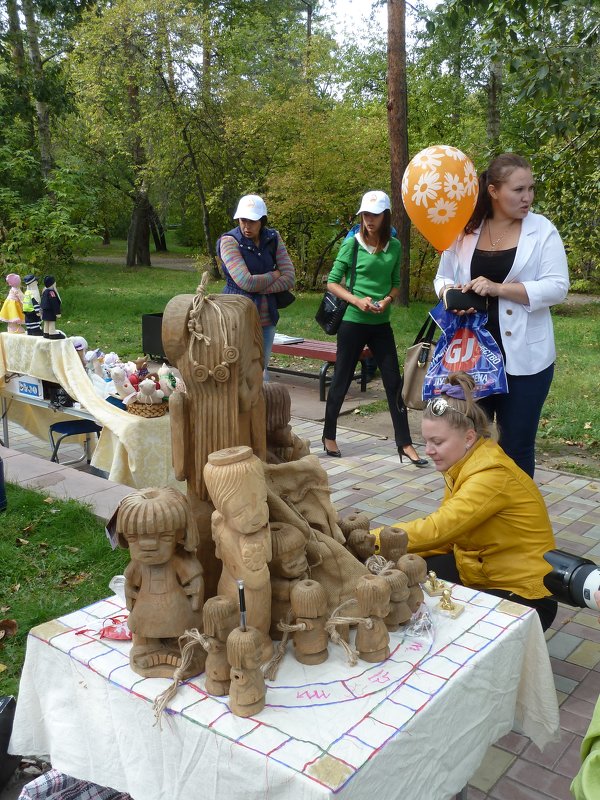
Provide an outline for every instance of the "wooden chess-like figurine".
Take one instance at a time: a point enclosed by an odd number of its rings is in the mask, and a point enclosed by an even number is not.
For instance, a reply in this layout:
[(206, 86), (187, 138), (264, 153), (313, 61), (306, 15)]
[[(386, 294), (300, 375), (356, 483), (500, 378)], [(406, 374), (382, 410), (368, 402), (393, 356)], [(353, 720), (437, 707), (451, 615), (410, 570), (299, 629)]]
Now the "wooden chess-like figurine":
[(293, 587), (300, 579), (307, 577), (308, 565), (306, 557), (306, 540), (303, 533), (298, 528), (286, 523), (275, 522), (270, 524), (272, 539), (272, 550), (273, 556), (269, 566), (271, 577), (271, 592), (272, 596), (271, 615), (272, 620), (270, 632), (271, 638), (277, 640), (282, 638), (282, 631), (277, 628), (278, 623), (286, 620), (291, 607), (290, 595)]
[(218, 595), (207, 600), (203, 609), (204, 633), (208, 640), (205, 670), (206, 677), (205, 686), (207, 693), (216, 696), (228, 695), (230, 688), (230, 665), (227, 658), (226, 644), (228, 636), (237, 625), (239, 620), (239, 613), (238, 604), (230, 598)]
[(242, 717), (250, 717), (264, 709), (266, 690), (263, 674), (260, 668), (263, 637), (259, 631), (252, 627), (248, 627), (244, 630), (238, 626), (229, 635), (227, 639), (227, 659), (231, 665), (230, 676), (230, 709), (233, 714)]
[(370, 619), (370, 627), (363, 623), (359, 623), (356, 636), (355, 645), (361, 659), (373, 663), (384, 661), (389, 655), (389, 633), (384, 620), (390, 612), (390, 586), (383, 576), (368, 574), (359, 578), (356, 588), (356, 598), (358, 606), (358, 617), (365, 619)]
[(304, 624), (305, 629), (295, 631), (293, 637), (295, 658), (301, 663), (312, 665), (323, 663), (328, 657), (328, 636), (325, 628), (327, 607), (327, 596), (321, 584), (311, 579), (304, 579), (294, 584), (291, 591), (290, 599), (295, 624)]

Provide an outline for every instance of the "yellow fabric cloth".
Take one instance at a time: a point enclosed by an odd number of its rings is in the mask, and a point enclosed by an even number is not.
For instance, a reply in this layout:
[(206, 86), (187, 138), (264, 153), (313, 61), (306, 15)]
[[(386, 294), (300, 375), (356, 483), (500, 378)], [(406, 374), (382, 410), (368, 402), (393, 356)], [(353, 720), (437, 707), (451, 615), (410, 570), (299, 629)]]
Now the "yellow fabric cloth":
[(399, 522), (394, 526), (407, 531), (409, 538), (409, 551), (427, 555), (448, 545), (452, 546), (461, 582), (466, 586), (483, 589), (503, 589), (529, 599), (544, 598), (550, 594), (543, 584), (543, 577), (552, 570), (542, 555), (556, 546), (545, 503), (536, 485), (494, 441), (480, 439), (468, 454), (445, 473), (446, 489), (440, 508), (427, 517), (405, 522)]
[[(4, 380), (6, 373), (19, 373), (58, 383), (95, 418), (103, 430), (92, 459), (92, 465), (109, 473), (110, 480), (137, 488), (172, 485), (184, 489), (184, 485), (175, 480), (172, 464), (169, 415), (151, 419), (141, 418), (113, 406), (96, 394), (71, 340), (49, 340), (42, 337), (24, 336), (2, 333), (0, 337), (0, 377)], [(39, 438), (47, 439), (49, 424), (68, 418), (68, 414), (56, 414), (52, 411), (31, 406), (14, 400), (10, 405), (10, 416)]]

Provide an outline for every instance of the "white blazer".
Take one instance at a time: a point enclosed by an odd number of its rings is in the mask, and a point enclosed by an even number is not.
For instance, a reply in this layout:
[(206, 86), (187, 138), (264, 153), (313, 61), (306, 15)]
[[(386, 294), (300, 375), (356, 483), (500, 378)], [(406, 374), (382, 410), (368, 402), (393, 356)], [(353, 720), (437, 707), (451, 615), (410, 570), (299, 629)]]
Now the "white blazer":
[[(529, 212), (523, 221), (514, 262), (504, 283), (519, 282), (525, 287), (529, 300), (529, 305), (520, 304), (503, 298), (498, 298), (500, 327), (502, 342), (506, 356), (506, 370), (509, 375), (529, 375), (538, 373), (554, 362), (556, 355), (550, 306), (563, 302), (567, 295), (569, 286), (567, 259), (560, 236), (552, 223), (542, 215)], [(464, 285), (471, 280), (471, 261), (482, 227), (470, 234), (460, 236), (449, 249), (443, 252), (434, 284), (438, 297), (443, 287), (458, 284)]]

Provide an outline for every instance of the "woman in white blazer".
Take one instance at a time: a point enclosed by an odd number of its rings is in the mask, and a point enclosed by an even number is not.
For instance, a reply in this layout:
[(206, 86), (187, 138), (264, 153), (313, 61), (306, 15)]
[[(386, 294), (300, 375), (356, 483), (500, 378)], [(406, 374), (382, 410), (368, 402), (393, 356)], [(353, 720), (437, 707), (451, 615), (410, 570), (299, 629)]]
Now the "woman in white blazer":
[(504, 354), (509, 394), (490, 396), (479, 401), (492, 421), (495, 417), (498, 428), (500, 445), (526, 473), (533, 477), (535, 464), (535, 440), (542, 408), (552, 381), (556, 355), (550, 307), (566, 299), (569, 286), (567, 261), (560, 235), (548, 219), (530, 211), (534, 193), (534, 184), (530, 164), (512, 152), (496, 157), (479, 179), (479, 196), (474, 212), (463, 233), (442, 256), (434, 284), (439, 297), (448, 286), (457, 286), (488, 298), (488, 320), (486, 326)]

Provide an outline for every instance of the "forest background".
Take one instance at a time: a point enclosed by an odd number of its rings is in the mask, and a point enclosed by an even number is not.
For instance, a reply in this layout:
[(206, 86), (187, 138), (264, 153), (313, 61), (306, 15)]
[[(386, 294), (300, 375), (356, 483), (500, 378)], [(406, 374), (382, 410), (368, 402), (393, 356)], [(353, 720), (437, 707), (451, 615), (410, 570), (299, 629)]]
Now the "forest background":
[[(402, 177), (391, 172), (387, 113), (389, 83), (388, 44), (378, 25), (358, 25), (340, 41), (331, 1), (285, 0), (0, 0), (0, 258), (4, 271), (54, 273), (64, 287), (74, 258), (99, 238), (128, 237), (127, 266), (150, 264), (150, 241), (160, 251), (176, 245), (192, 246), (213, 270), (216, 237), (231, 226), (231, 215), (240, 194), (254, 192), (266, 197), (270, 218), (287, 242), (303, 288), (319, 287), (337, 244), (352, 221), (361, 194), (370, 187), (392, 191)], [(392, 0), (385, 4), (403, 23), (389, 43), (391, 56), (406, 49), (406, 86), (399, 87), (408, 105), (408, 157), (431, 144), (453, 144), (471, 157), (479, 170), (499, 151), (515, 150), (531, 160), (537, 180), (535, 208), (550, 217), (565, 238), (574, 290), (596, 292), (600, 283), (600, 234), (598, 198), (600, 179), (600, 77), (599, 60), (600, 6), (579, 0), (443, 0), (434, 9)], [(428, 296), (437, 253), (415, 232), (411, 233), (410, 288), (404, 299)]]

